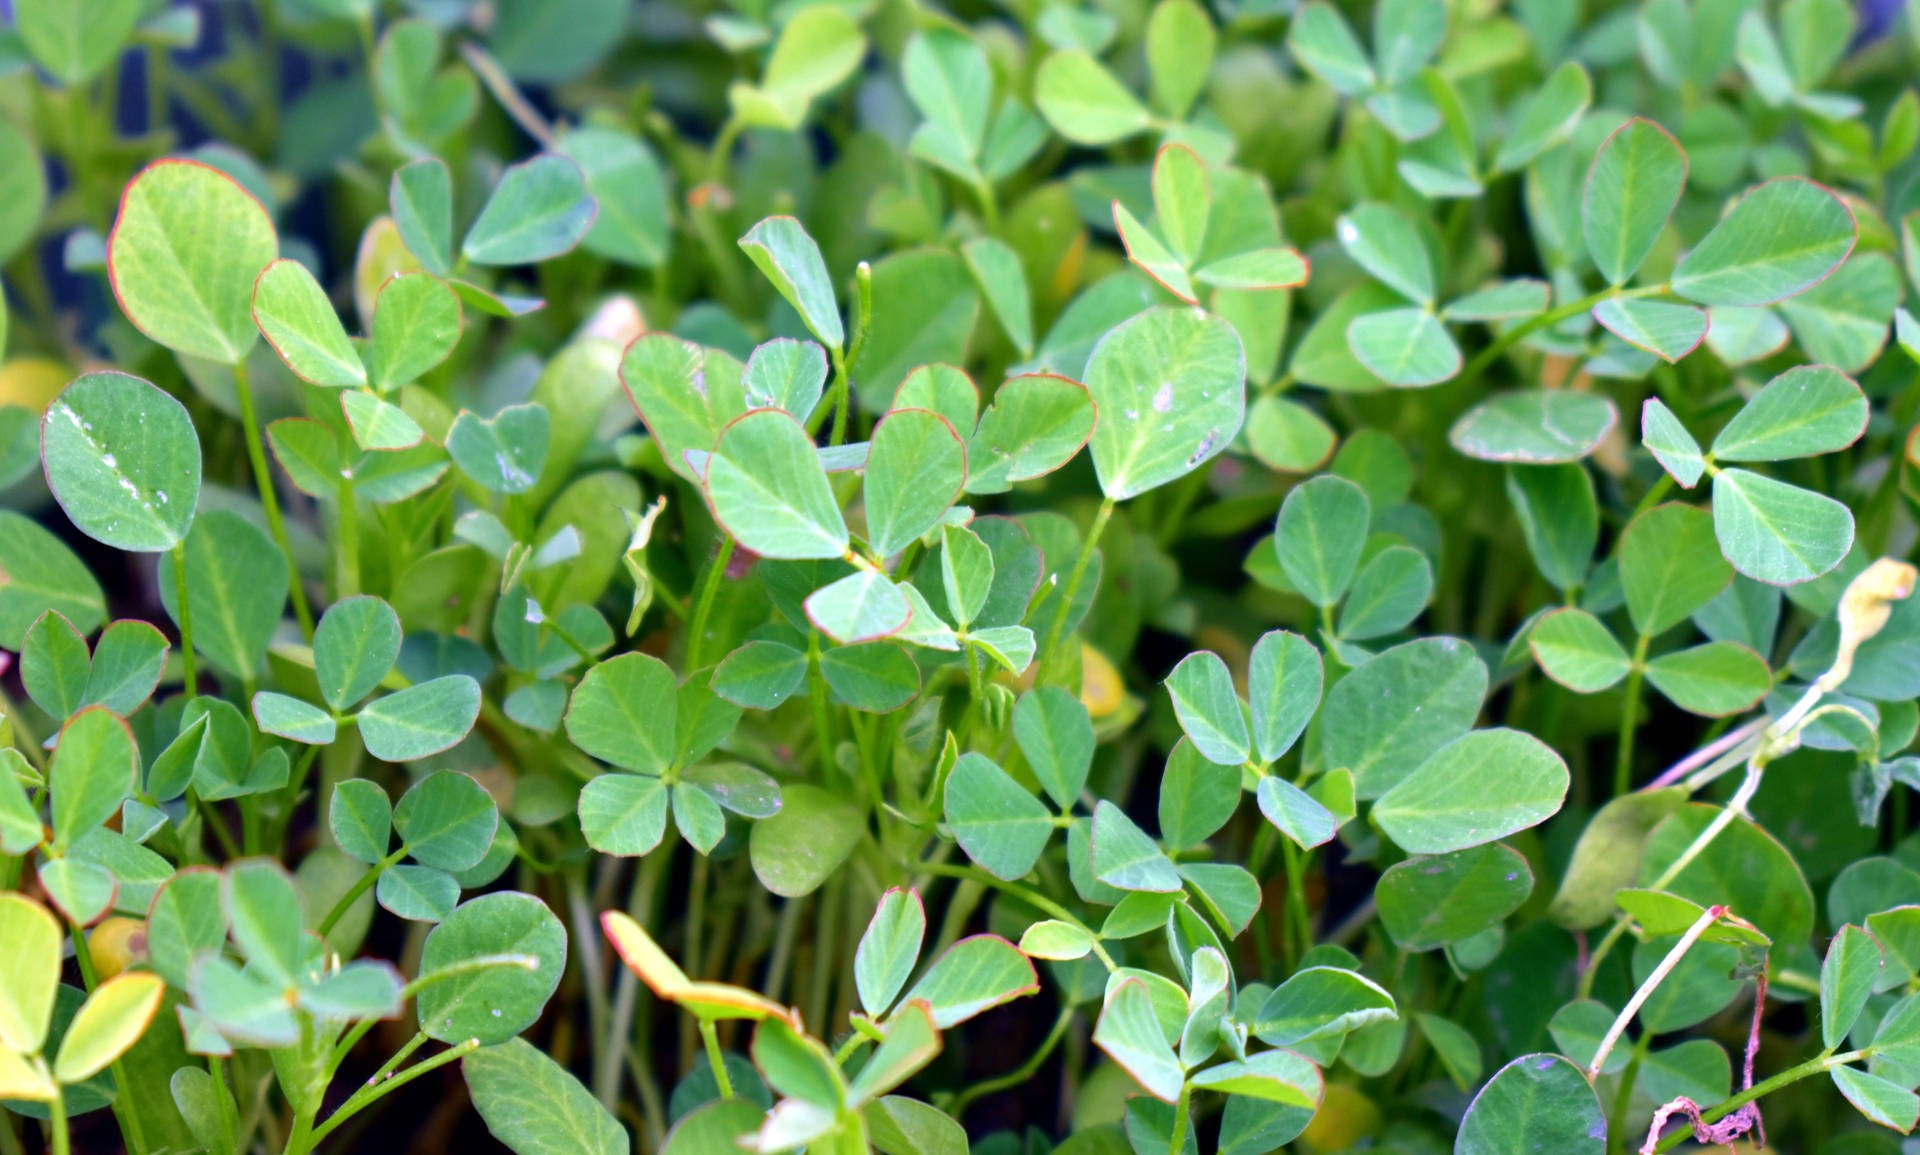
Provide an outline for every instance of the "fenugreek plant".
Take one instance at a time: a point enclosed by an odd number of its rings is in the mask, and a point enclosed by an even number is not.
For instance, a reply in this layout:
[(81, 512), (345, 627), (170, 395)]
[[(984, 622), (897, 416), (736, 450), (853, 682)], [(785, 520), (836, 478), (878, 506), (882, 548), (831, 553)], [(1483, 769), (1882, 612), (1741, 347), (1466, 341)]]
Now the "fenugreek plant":
[(1742, 1142), (1815, 1155), (1900, 1155), (1920, 1116), (1920, 684), (1920, 325), (1902, 302), (1920, 278), (1920, 6), (1840, 0), (1162, 0), (980, 4), (616, 0), (14, 0), (0, 47), (0, 486), (0, 1154), (272, 1155), (508, 1149), (520, 1155), (1174, 1155), (1350, 1152), (1619, 1155)]

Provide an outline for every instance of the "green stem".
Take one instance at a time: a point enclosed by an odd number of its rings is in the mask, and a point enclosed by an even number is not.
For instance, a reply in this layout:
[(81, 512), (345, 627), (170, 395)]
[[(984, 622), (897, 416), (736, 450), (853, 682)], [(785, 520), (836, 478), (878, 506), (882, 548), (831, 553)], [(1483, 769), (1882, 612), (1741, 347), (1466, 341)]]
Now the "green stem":
[(832, 414), (832, 421), (829, 442), (830, 446), (839, 446), (845, 442), (850, 406), (850, 375), (847, 356), (837, 347), (830, 349), (834, 372), (834, 378), (829, 403)]
[(316, 929), (317, 935), (324, 939), (352, 905), (356, 901), (376, 884), (378, 877), (388, 868), (400, 862), (406, 855), (407, 849), (403, 846), (368, 869), (336, 903)]
[(1589, 1081), (1597, 1078), (1609, 1054), (1641, 1007), (1699, 939), (1727, 910), (1722, 906), (1714, 906), (1706, 909), (1677, 941), (1662, 960), (1640, 985), (1616, 1017), (1595, 1051), (1588, 1068)]
[[(112, 1109), (126, 1142), (128, 1155), (145, 1155), (147, 1148), (142, 1127), (132, 1100), (134, 1089), (132, 1082), (128, 1079), (121, 1058), (115, 1058), (108, 1066), (118, 1093), (112, 1099)], [(90, 996), (100, 984), (84, 933), (78, 926), (70, 925), (69, 932), (73, 944), (76, 964), (81, 974), (85, 990)]]
[(730, 563), (735, 546), (734, 538), (723, 534), (721, 543), (703, 578), (690, 626), (687, 653), (687, 670), (692, 671), (701, 669), (700, 660), (708, 621), (723, 577)]
[(1116, 506), (1115, 500), (1110, 497), (1104, 499), (1083, 540), (1081, 549), (1061, 591), (1061, 598), (1040, 653), (1043, 664), (1041, 682), (1049, 680), (1046, 676), (1058, 663), (1057, 650), (1065, 631), (1066, 622), (1080, 585), (1099, 541)]
[(336, 545), (338, 560), (335, 595), (337, 600), (352, 597), (360, 592), (359, 536), (357, 510), (357, 501), (352, 483), (342, 478), (337, 491), (338, 520), (337, 525), (338, 539)]
[(53, 1155), (71, 1155), (70, 1132), (63, 1093), (56, 1093), (49, 1102), (49, 1126), (52, 1133), (52, 1147)]
[(268, 466), (244, 358), (233, 366), (235, 389), (241, 415), (248, 455), (256, 487), (271, 534), (285, 556), (289, 567), (290, 598), (305, 641), (311, 642), (314, 627), (297, 564), (279, 505), (273, 479)]
[(1602, 302), (1615, 297), (1634, 298), (1657, 295), (1668, 290), (1663, 284), (1634, 290), (1604, 289), (1572, 302), (1530, 317), (1501, 333), (1466, 365), (1459, 379), (1470, 381), (1477, 380), (1492, 363), (1509, 348), (1533, 333), (1585, 312)]
[(1176, 1104), (1168, 1150), (1170, 1155), (1184, 1155), (1186, 1135), (1190, 1112), (1191, 1084), (1183, 1080)]
[[(1836, 1055), (1824, 1055), (1795, 1066), (1736, 1094), (1701, 1114), (1702, 1122), (1712, 1124), (1751, 1102), (1800, 1080), (1868, 1057), (1867, 1049)], [(1669, 1134), (1657, 1144), (1654, 1151), (1662, 1153), (1669, 1151), (1691, 1136), (1691, 1131), (1681, 1130)]]
[(717, 1087), (723, 1099), (733, 1099), (734, 1092), (718, 1041), (713, 1019), (702, 1016), (698, 1021), (699, 1030)]
[(823, 773), (830, 779), (834, 771), (834, 736), (828, 698), (828, 689), (822, 668), (822, 653), (819, 630), (810, 630), (808, 636), (808, 667), (809, 697), (815, 730), (819, 761)]
[(1092, 951), (1111, 973), (1118, 965), (1101, 943), (1099, 934), (1062, 906), (1038, 892), (1018, 883), (1008, 882), (976, 867), (922, 860), (915, 862), (902, 862), (901, 866), (908, 871), (972, 881), (997, 889), (1040, 910), (1044, 913), (1079, 930), (1089, 937)]
[(196, 678), (187, 572), (183, 542), (176, 544), (171, 551), (176, 590), (177, 624), (179, 629), (184, 691), (189, 700), (196, 695)]
[(1637, 639), (1625, 688), (1619, 727), (1613, 796), (1617, 798), (1628, 794), (1632, 787), (1632, 768), (1637, 728), (1637, 716), (1650, 640), (1648, 635), (1640, 634)]
[(239, 1142), (235, 1103), (230, 1092), (225, 1061), (220, 1055), (209, 1056), (209, 1072), (214, 1083), (216, 1110), (223, 1133), (227, 1136), (230, 1146), (237, 1149)]
[(982, 1097), (1026, 1082), (1032, 1078), (1064, 1037), (1075, 1012), (1070, 1005), (1060, 1011), (1052, 1028), (1039, 1048), (1013, 1071), (969, 1086), (957, 1095), (947, 1110), (956, 1119), (960, 1118), (967, 1107)]
[(353, 1115), (386, 1094), (434, 1070), (463, 1058), (480, 1047), (477, 1039), (469, 1039), (384, 1080), (356, 1091), (328, 1120), (313, 1131), (309, 1148), (318, 1143)]

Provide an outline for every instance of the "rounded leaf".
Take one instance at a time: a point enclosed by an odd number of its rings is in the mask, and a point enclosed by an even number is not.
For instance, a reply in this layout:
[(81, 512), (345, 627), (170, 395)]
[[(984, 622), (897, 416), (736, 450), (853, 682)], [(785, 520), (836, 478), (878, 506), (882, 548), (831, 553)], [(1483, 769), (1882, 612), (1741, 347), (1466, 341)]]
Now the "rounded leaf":
[(201, 453), (198, 438), (185, 408), (170, 395), (141, 379), (119, 372), (98, 372), (77, 377), (48, 408), (42, 424), (42, 448), (49, 486), (69, 518), (85, 533), (108, 546), (130, 552), (164, 552), (184, 540), (193, 520), (201, 482)]

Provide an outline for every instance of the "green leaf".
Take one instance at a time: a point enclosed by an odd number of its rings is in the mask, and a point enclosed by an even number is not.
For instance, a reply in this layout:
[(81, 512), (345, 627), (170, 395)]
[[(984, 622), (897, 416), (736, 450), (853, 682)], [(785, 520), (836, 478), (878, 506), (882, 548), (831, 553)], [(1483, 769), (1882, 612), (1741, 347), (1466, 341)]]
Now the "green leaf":
[(1412, 78), (1433, 58), (1445, 36), (1447, 20), (1446, 5), (1440, 0), (1382, 0), (1373, 10), (1373, 39), (1380, 84), (1385, 87), (1392, 87)]
[(1292, 746), (1319, 707), (1324, 679), (1323, 664), (1318, 650), (1306, 639), (1292, 632), (1275, 630), (1262, 635), (1251, 652), (1248, 679), (1253, 741), (1261, 762), (1274, 762)]
[(845, 336), (834, 289), (817, 244), (797, 220), (789, 216), (773, 216), (762, 220), (738, 240), (740, 247), (794, 309), (817, 338), (831, 348), (842, 348)]
[[(1152, 190), (1157, 222), (1168, 246), (1181, 267), (1190, 267), (1201, 254), (1211, 210), (1211, 190), (1205, 165), (1193, 150), (1182, 144), (1168, 144), (1159, 150), (1152, 171)], [(1186, 3), (1186, 0), (1167, 0), (1156, 8), (1156, 14), (1172, 5)]]
[(1091, 839), (1093, 873), (1100, 881), (1124, 890), (1172, 893), (1181, 890), (1181, 881), (1171, 862), (1155, 843), (1117, 806), (1103, 799), (1096, 804)]
[(1495, 156), (1493, 165), (1496, 172), (1518, 171), (1538, 155), (1569, 137), (1581, 121), (1592, 100), (1592, 82), (1586, 70), (1577, 62), (1569, 60), (1560, 64), (1533, 93), (1529, 95), (1510, 119), (1508, 131)]
[(1902, 279), (1892, 260), (1882, 252), (1854, 255), (1832, 275), (1778, 306), (1808, 359), (1832, 364), (1850, 373), (1867, 369), (1887, 343), (1888, 329), (1903, 294)]
[(1112, 329), (1095, 347), (1086, 370), (1086, 383), (1102, 416), (1093, 433), (1092, 455), (1103, 492), (1113, 500), (1125, 500), (1185, 475), (1224, 449), (1242, 424), (1244, 399), (1244, 357), (1237, 334), (1228, 322), (1193, 310), (1165, 307), (1149, 310)]
[(824, 348), (813, 342), (778, 337), (755, 347), (743, 370), (742, 381), (746, 405), (757, 408), (781, 408), (804, 422), (817, 406), (828, 376), (828, 358)]
[(1034, 78), (1034, 100), (1040, 112), (1060, 135), (1077, 144), (1095, 146), (1110, 144), (1149, 128), (1151, 113), (1127, 88), (1091, 54), (1081, 49), (1067, 49), (1047, 56)]
[(1244, 290), (1271, 290), (1298, 287), (1306, 282), (1310, 270), (1306, 259), (1293, 249), (1279, 248), (1261, 248), (1212, 261), (1195, 270), (1193, 278), (1216, 288)]
[(409, 252), (427, 272), (436, 277), (445, 277), (452, 270), (453, 214), (451, 178), (446, 165), (437, 158), (429, 157), (402, 166), (394, 171), (389, 188), (390, 209), (401, 240)]
[(367, 358), (372, 383), (382, 391), (391, 391), (412, 382), (444, 361), (459, 341), (464, 324), (458, 296), (445, 282), (423, 272), (398, 272), (381, 286), (376, 299)]
[(1034, 776), (1051, 799), (1064, 812), (1071, 808), (1083, 789), (1097, 743), (1087, 709), (1077, 697), (1058, 687), (1040, 687), (1020, 697), (1013, 710), (1013, 735)]
[(1804, 178), (1784, 177), (1759, 186), (1742, 198), (1677, 266), (1669, 283), (1676, 294), (1697, 302), (1714, 305), (1764, 305), (1790, 297), (1821, 281), (1839, 266), (1853, 247), (1858, 233), (1852, 212), (1834, 193)]
[(966, 470), (966, 451), (960, 437), (944, 417), (925, 409), (897, 409), (887, 414), (874, 429), (866, 466), (864, 487), (871, 551), (880, 558), (891, 557), (933, 527), (962, 492)]
[(556, 148), (582, 168), (588, 191), (598, 205), (598, 213), (581, 243), (586, 251), (624, 264), (655, 269), (665, 261), (670, 243), (668, 180), (654, 154), (641, 139), (608, 127), (590, 125), (565, 131), (556, 141)]
[(405, 762), (418, 760), (451, 748), (469, 733), (477, 716), (481, 697), (478, 684), (469, 675), (457, 674), (440, 677), (379, 698), (362, 708), (357, 716), (361, 736), (370, 754), (387, 762)]
[(1037, 647), (1035, 638), (1031, 630), (1024, 626), (1001, 626), (975, 629), (968, 636), (968, 643), (977, 647), (991, 660), (1003, 667), (1008, 673), (1020, 677), (1031, 663)]
[(325, 710), (294, 697), (269, 691), (259, 691), (252, 699), (252, 709), (256, 724), (262, 732), (310, 745), (328, 745), (334, 740), (336, 728), (334, 720)]
[(903, 646), (891, 642), (880, 641), (852, 646), (840, 646), (825, 652), (820, 661), (821, 671), (836, 699), (858, 710), (881, 713), (896, 709), (910, 701), (921, 689), (919, 670)]
[(200, 488), (201, 458), (199, 442), (185, 408), (168, 394), (138, 378), (116, 372), (97, 372), (78, 377), (49, 406), (41, 428), (47, 481), (61, 507), (78, 528), (101, 543), (130, 552), (164, 552), (184, 540), (193, 519)]
[(420, 864), (454, 873), (472, 868), (487, 854), (498, 822), (498, 813), (490, 796), (472, 777), (455, 771), (436, 771), (412, 786), (393, 811), (393, 825), (411, 857)]
[(599, 207), (587, 190), (586, 179), (579, 165), (566, 156), (548, 153), (506, 168), (461, 244), (463, 259), (478, 265), (505, 266), (537, 263), (567, 253), (588, 233)]
[(1823, 365), (1806, 365), (1787, 370), (1773, 379), (1740, 409), (1715, 438), (1710, 451), (1720, 461), (1749, 462), (1782, 460), (1835, 452), (1851, 445), (1864, 433), (1868, 417), (1868, 403), (1858, 384), (1839, 370)]
[(1367, 370), (1392, 386), (1415, 388), (1437, 384), (1452, 377), (1460, 370), (1461, 356), (1457, 345), (1437, 316), (1423, 308), (1401, 308), (1358, 316), (1347, 326), (1347, 341), (1354, 356)]
[(1169, 118), (1183, 121), (1205, 85), (1213, 61), (1218, 36), (1204, 8), (1191, 0), (1161, 0), (1151, 11), (1146, 25), (1145, 48), (1149, 71), (1149, 88), (1155, 105)]
[(1324, 805), (1300, 788), (1280, 777), (1270, 775), (1260, 779), (1256, 797), (1261, 813), (1278, 829), (1303, 849), (1312, 849), (1331, 841), (1341, 823)]
[(367, 384), (367, 374), (324, 290), (305, 266), (294, 260), (282, 259), (268, 264), (255, 282), (252, 297), (252, 316), (265, 338), (289, 369), (308, 383), (321, 386), (353, 386)]
[(1391, 634), (1410, 624), (1426, 606), (1432, 591), (1433, 575), (1426, 556), (1414, 548), (1395, 545), (1378, 552), (1355, 576), (1338, 619), (1337, 633), (1347, 640), (1364, 640)]
[(1053, 961), (1070, 961), (1088, 956), (1094, 940), (1087, 932), (1073, 925), (1055, 920), (1045, 920), (1030, 925), (1019, 940), (1018, 949), (1030, 958), (1038, 958)]
[(947, 526), (942, 532), (941, 577), (947, 606), (955, 621), (964, 627), (971, 624), (979, 615), (986, 602), (994, 580), (995, 566), (991, 551), (973, 532), (963, 527)]
[[(1667, 891), (1701, 905), (1724, 904), (1759, 928), (1772, 942), (1801, 942), (1811, 929), (1814, 905), (1812, 895), (1795, 860), (1779, 842), (1752, 822), (1736, 818), (1665, 887)], [(1720, 807), (1696, 803), (1681, 807), (1658, 824), (1647, 839), (1639, 863), (1639, 885), (1646, 886), (1662, 875), (1720, 811)]]
[(580, 749), (614, 765), (645, 774), (660, 775), (674, 762), (678, 688), (672, 670), (658, 659), (638, 652), (622, 654), (592, 667), (576, 688), (565, 719), (568, 735)]
[(44, 862), (38, 870), (38, 882), (48, 899), (70, 923), (84, 926), (97, 922), (110, 911), (116, 891), (116, 879), (108, 869), (91, 862), (72, 856)]
[(577, 809), (583, 835), (590, 846), (603, 853), (630, 857), (650, 853), (663, 838), (669, 805), (667, 788), (658, 777), (634, 774), (608, 773), (590, 780), (579, 794)]
[(1207, 1089), (1226, 1094), (1310, 1109), (1319, 1107), (1322, 1094), (1322, 1081), (1319, 1069), (1302, 1056), (1287, 1050), (1271, 1050), (1211, 1067), (1194, 1076), (1191, 1081), (1194, 1087)]
[(484, 956), (507, 954), (530, 956), (534, 966), (494, 966), (464, 969), (461, 973), (423, 987), (416, 1004), (422, 1031), (441, 1042), (456, 1043), (473, 1037), (485, 1045), (503, 1043), (535, 1023), (557, 986), (567, 961), (566, 931), (545, 903), (530, 895), (509, 890), (479, 896), (461, 905), (427, 935), (420, 959), (420, 974), (425, 975)]
[(866, 53), (867, 42), (850, 13), (833, 5), (815, 5), (800, 9), (787, 21), (766, 68), (759, 88), (736, 83), (728, 92), (737, 114), (751, 124), (793, 130), (801, 125), (813, 100), (838, 86), (853, 73)]
[[(260, 202), (226, 174), (199, 162), (167, 159), (146, 166), (127, 187), (108, 244), (109, 272), (115, 296), (131, 322), (151, 339), (177, 352), (229, 365), (242, 362), (258, 335), (251, 312), (255, 277), (278, 256), (278, 242), (271, 219)], [(219, 238), (218, 244), (206, 244), (202, 238)]]
[(490, 493), (523, 494), (537, 485), (547, 460), (551, 426), (548, 410), (536, 403), (507, 406), (487, 420), (469, 411), (462, 411), (445, 437), (447, 451), (462, 471)]
[(738, 706), (769, 711), (786, 700), (799, 689), (806, 677), (807, 661), (804, 653), (780, 643), (768, 641), (753, 641), (734, 651), (715, 670), (711, 684), (713, 691)]
[(850, 644), (874, 640), (892, 635), (905, 628), (913, 610), (899, 587), (883, 574), (863, 569), (841, 578), (808, 596), (804, 604), (808, 620), (818, 629), (837, 642)]
[(41, 617), (27, 633), (19, 658), (22, 682), (33, 702), (59, 722), (63, 722), (84, 705), (92, 660), (85, 638), (57, 612), (50, 611)]
[(1578, 693), (1591, 694), (1610, 688), (1627, 676), (1632, 664), (1628, 654), (1604, 624), (1588, 612), (1577, 608), (1563, 608), (1549, 613), (1540, 619), (1527, 634), (1528, 648), (1544, 673), (1558, 683)]
[(965, 937), (943, 952), (904, 997), (905, 1002), (923, 998), (931, 1007), (935, 1027), (944, 1031), (983, 1012), (1038, 991), (1039, 985), (1032, 964), (1010, 943), (996, 935), (984, 934)]
[(461, 888), (452, 875), (430, 867), (410, 865), (395, 865), (382, 872), (376, 884), (375, 894), (380, 907), (404, 920), (434, 923), (444, 921), (458, 903)]
[(979, 155), (987, 130), (994, 79), (986, 55), (969, 36), (947, 28), (933, 28), (914, 37), (907, 45), (899, 69), (909, 97), (921, 114), (971, 161)]
[(6, 976), (0, 983), (0, 1043), (19, 1054), (37, 1054), (46, 1037), (60, 980), (62, 931), (56, 920), (45, 908), (18, 892), (0, 894), (0, 943), (0, 958), (6, 962), (0, 973)]
[(1166, 679), (1166, 686), (1182, 729), (1202, 755), (1218, 764), (1236, 766), (1249, 759), (1250, 742), (1245, 715), (1225, 663), (1209, 650), (1187, 654)]
[(983, 494), (1005, 491), (1011, 483), (1041, 477), (1063, 466), (1086, 445), (1095, 428), (1095, 406), (1086, 385), (1050, 374), (1026, 374), (1011, 378), (999, 387), (968, 444), (967, 492)]
[(61, 613), (81, 633), (90, 633), (106, 619), (104, 593), (89, 570), (65, 543), (28, 517), (10, 510), (0, 510), (0, 570), (7, 577), (0, 585), (0, 647), (19, 650), (30, 627), (49, 609)]
[(78, 712), (61, 728), (47, 775), (51, 796), (51, 827), (54, 847), (64, 849), (115, 815), (136, 786), (139, 755), (126, 723), (105, 707), (91, 707)]
[(1685, 710), (1708, 717), (1722, 717), (1743, 712), (1757, 705), (1774, 683), (1766, 662), (1743, 644), (1721, 640), (1665, 654), (1647, 663), (1646, 678), (1664, 695)]
[(55, 1080), (66, 1085), (83, 1082), (121, 1057), (146, 1030), (160, 1006), (166, 984), (156, 975), (125, 971), (107, 980), (96, 987), (71, 1021), (62, 1040), (52, 1071)]
[(1522, 1155), (1546, 1150), (1569, 1155), (1603, 1155), (1607, 1146), (1607, 1122), (1594, 1087), (1576, 1064), (1558, 1055), (1536, 1054), (1517, 1058), (1498, 1071), (1473, 1099), (1461, 1124), (1455, 1147), (1456, 1155)]
[(1181, 1095), (1184, 1076), (1180, 1063), (1160, 1027), (1145, 983), (1137, 979), (1128, 979), (1119, 983), (1102, 1009), (1093, 1034), (1093, 1042), (1150, 1094), (1166, 1102), (1172, 1102)]
[(850, 538), (812, 441), (794, 417), (777, 409), (753, 410), (726, 427), (707, 465), (705, 483), (717, 520), (744, 546), (765, 557), (791, 559), (838, 558), (846, 552)]
[(1811, 580), (1835, 568), (1846, 555), (1853, 542), (1853, 516), (1846, 506), (1826, 496), (1744, 470), (1729, 468), (1716, 474), (1713, 484), (1713, 523), (1723, 551), (1739, 573), (1769, 584), (1788, 585)]
[(68, 88), (76, 88), (95, 78), (118, 58), (146, 10), (137, 0), (22, 0), (14, 9), (15, 30), (34, 60)]
[(1820, 973), (1820, 1015), (1823, 1046), (1836, 1050), (1843, 1042), (1878, 984), (1883, 967), (1883, 950), (1872, 935), (1856, 926), (1842, 926), (1829, 945)]
[(1157, 808), (1162, 837), (1168, 846), (1179, 849), (1197, 846), (1217, 832), (1234, 814), (1240, 801), (1240, 766), (1220, 766), (1202, 756), (1190, 740), (1181, 740), (1169, 754), (1161, 776)]
[(1423, 638), (1380, 652), (1337, 682), (1327, 695), (1322, 715), (1322, 762), (1330, 769), (1346, 768), (1352, 772), (1360, 799), (1378, 798), (1424, 763), (1434, 752), (1468, 732), (1480, 710), (1487, 691), (1487, 671), (1470, 644), (1453, 638)]
[(1143, 224), (1117, 199), (1112, 206), (1114, 224), (1128, 257), (1165, 290), (1189, 304), (1195, 304), (1197, 299), (1182, 262), (1156, 235)]
[(1538, 465), (1576, 462), (1594, 451), (1618, 423), (1618, 412), (1611, 400), (1592, 393), (1567, 390), (1532, 389), (1497, 394), (1477, 404), (1460, 417), (1449, 431), (1449, 441), (1460, 453), (1482, 460)]
[(1648, 256), (1663, 231), (1686, 184), (1689, 162), (1679, 143), (1665, 129), (1649, 120), (1637, 118), (1628, 121), (1606, 139), (1595, 155), (1582, 196), (1581, 215), (1587, 250), (1601, 276), (1611, 285), (1625, 285)]
[(394, 809), (384, 789), (375, 783), (364, 779), (349, 779), (338, 784), (331, 794), (328, 815), (329, 829), (337, 846), (353, 859), (370, 865), (387, 857)]
[(1289, 29), (1288, 48), (1300, 64), (1343, 96), (1353, 96), (1373, 87), (1376, 81), (1372, 66), (1353, 31), (1337, 10), (1322, 0), (1310, 0), (1296, 12)]
[(398, 406), (383, 400), (370, 392), (344, 391), (340, 395), (341, 408), (355, 442), (361, 449), (381, 451), (403, 450), (419, 445), (424, 437), (424, 432), (414, 419)]
[[(1557, 812), (1564, 801), (1570, 777), (1560, 756), (1531, 735), (1501, 727), (1467, 734), (1446, 745), (1383, 795), (1373, 809), (1373, 820), (1400, 848), (1414, 854), (1444, 854), (1494, 841), (1536, 825)], [(1471, 778), (1473, 790), (1462, 790), (1458, 784)]]
[(1314, 965), (1299, 970), (1271, 992), (1248, 1025), (1254, 1035), (1273, 1046), (1289, 1047), (1312, 1041), (1335, 1039), (1360, 1028), (1398, 1018), (1394, 998), (1382, 987), (1354, 971), (1326, 965)]
[(1829, 1067), (1829, 1073), (1835, 1085), (1853, 1106), (1869, 1120), (1905, 1134), (1910, 1133), (1920, 1121), (1920, 1096), (1892, 1081), (1845, 1066)]
[(1697, 348), (1708, 331), (1708, 317), (1705, 311), (1691, 306), (1617, 297), (1606, 299), (1592, 309), (1593, 318), (1615, 336), (1635, 347), (1653, 354), (1670, 363), (1679, 361)]
[(1029, 873), (1052, 835), (1052, 819), (1044, 806), (983, 754), (962, 754), (946, 781), (943, 805), (944, 815), (962, 849), (978, 864), (996, 877), (1012, 881)]
[(1405, 950), (1422, 951), (1447, 946), (1496, 927), (1525, 902), (1533, 890), (1533, 874), (1524, 856), (1503, 844), (1493, 843), (1449, 854), (1410, 858), (1387, 869), (1375, 889), (1383, 927), (1396, 944)]
[(1732, 580), (1732, 569), (1721, 556), (1712, 521), (1704, 510), (1676, 503), (1664, 503), (1639, 515), (1625, 528), (1617, 548), (1620, 582), (1635, 631), (1649, 637), (1665, 632), (1714, 599)]
[(1346, 253), (1368, 273), (1416, 304), (1431, 306), (1435, 299), (1435, 278), (1431, 254), (1417, 226), (1396, 210), (1380, 203), (1365, 203), (1338, 218), (1335, 227), (1336, 236)]
[(44, 834), (40, 815), (21, 781), (22, 775), (32, 776), (31, 767), (17, 749), (0, 750), (0, 853), (23, 855), (41, 844)]
[(221, 877), (221, 904), (233, 940), (251, 972), (283, 991), (299, 985), (304, 951), (304, 907), (292, 876), (276, 861), (251, 858), (228, 866)]
[(401, 647), (401, 623), (391, 607), (375, 596), (361, 595), (337, 601), (327, 609), (316, 627), (313, 640), (315, 674), (323, 700), (335, 710), (347, 710), (375, 689), (393, 666)]
[(227, 928), (220, 897), (222, 882), (220, 873), (211, 867), (195, 867), (181, 870), (157, 891), (148, 918), (148, 951), (154, 970), (177, 988), (186, 989), (191, 964), (201, 952), (218, 952), (227, 939)]
[(926, 932), (926, 918), (924, 906), (917, 891), (895, 886), (883, 895), (855, 952), (855, 980), (861, 1005), (870, 1017), (878, 1018), (886, 1015), (917, 963)]
[(1599, 514), (1593, 481), (1586, 468), (1576, 462), (1539, 466), (1509, 466), (1506, 471), (1506, 491), (1520, 522), (1528, 549), (1542, 575), (1556, 587), (1568, 592), (1587, 582), (1599, 529)]
[(843, 795), (814, 785), (801, 783), (784, 786), (781, 813), (753, 824), (749, 844), (753, 870), (763, 886), (782, 897), (796, 898), (812, 892), (849, 856), (865, 833), (861, 812)]
[[(257, 680), (265, 671), (265, 657), (286, 600), (289, 579), (286, 557), (263, 530), (236, 512), (215, 509), (195, 521), (184, 542), (186, 581), (194, 647), (218, 668), (248, 681)], [(159, 567), (159, 594), (168, 614), (178, 623), (182, 611), (173, 565)]]
[(104, 630), (95, 644), (86, 681), (83, 705), (103, 705), (123, 717), (131, 715), (152, 696), (164, 671), (169, 645), (160, 632), (148, 623), (135, 621), (113, 622)]
[(1034, 341), (1031, 293), (1018, 254), (1002, 241), (989, 237), (976, 237), (961, 245), (961, 254), (978, 287), (1008, 339), (1023, 358), (1032, 357)]
[(1690, 489), (1697, 484), (1705, 469), (1704, 455), (1697, 441), (1658, 397), (1648, 397), (1642, 406), (1642, 443), (1682, 488)]
[(1275, 522), (1274, 542), (1280, 566), (1296, 589), (1317, 607), (1332, 607), (1346, 593), (1357, 567), (1371, 516), (1367, 496), (1360, 487), (1341, 477), (1323, 474), (1290, 490)]
[(462, 1071), (476, 1108), (493, 1136), (519, 1155), (626, 1155), (631, 1147), (625, 1130), (570, 1072), (523, 1039), (516, 1038), (472, 1052), (462, 1060)]

